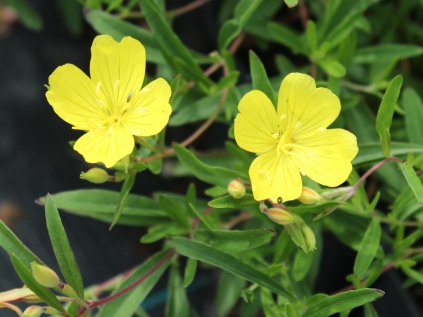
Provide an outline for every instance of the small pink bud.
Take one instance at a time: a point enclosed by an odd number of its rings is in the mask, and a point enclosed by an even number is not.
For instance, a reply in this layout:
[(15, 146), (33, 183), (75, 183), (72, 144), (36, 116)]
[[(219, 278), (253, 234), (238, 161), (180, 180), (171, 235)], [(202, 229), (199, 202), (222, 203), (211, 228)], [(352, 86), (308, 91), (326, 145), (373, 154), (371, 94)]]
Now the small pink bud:
[(231, 196), (235, 199), (240, 199), (244, 197), (246, 193), (246, 190), (244, 185), (240, 180), (234, 179), (228, 184), (227, 189), (228, 192), (230, 196)]

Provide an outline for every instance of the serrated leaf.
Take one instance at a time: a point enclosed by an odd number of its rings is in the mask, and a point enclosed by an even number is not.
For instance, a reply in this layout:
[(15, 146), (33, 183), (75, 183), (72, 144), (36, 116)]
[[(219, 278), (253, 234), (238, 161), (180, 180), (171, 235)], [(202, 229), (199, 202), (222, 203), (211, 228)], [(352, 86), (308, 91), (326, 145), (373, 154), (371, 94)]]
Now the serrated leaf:
[(268, 288), (274, 292), (290, 300), (294, 300), (294, 297), (290, 293), (283, 289), (281, 285), (277, 283), (272, 279), (260, 271), (228, 254), (201, 243), (184, 238), (171, 238), (168, 242), (169, 246), (174, 247), (177, 252), (187, 257), (193, 258), (217, 267), (264, 287)]
[(249, 59), (251, 76), (252, 80), (253, 88), (259, 90), (263, 92), (267, 95), (275, 106), (277, 101), (276, 96), (268, 77), (265, 68), (263, 64), (259, 58), (254, 52), (250, 50), (249, 55)]
[[(86, 189), (82, 190), (77, 190), (61, 192), (52, 195), (56, 207), (70, 213), (82, 216), (86, 216), (109, 223), (111, 222), (120, 196), (119, 192), (109, 190), (97, 189)], [(169, 219), (167, 214), (159, 207), (158, 203), (151, 198), (139, 195), (129, 194), (118, 223), (133, 226), (145, 226), (162, 222), (167, 219)], [(41, 197), (36, 201), (41, 204), (45, 204), (45, 197)]]
[(45, 210), (46, 221), (48, 232), (53, 249), (55, 255), (61, 271), (67, 283), (76, 291), (80, 298), (84, 299), (84, 290), (81, 273), (69, 242), (58, 211), (50, 195), (47, 195)]
[(227, 253), (236, 253), (256, 248), (269, 243), (275, 237), (275, 231), (268, 229), (253, 229), (249, 230), (196, 230), (194, 233), (194, 238), (204, 243)]
[(167, 268), (171, 261), (173, 253), (170, 251), (161, 251), (151, 257), (146, 261), (135, 269), (131, 275), (112, 293), (115, 294), (128, 287), (138, 281), (138, 284), (129, 292), (105, 304), (96, 316), (97, 317), (108, 317), (112, 316), (127, 317), (131, 317), (138, 308), (145, 298), (156, 284)]
[(403, 78), (401, 75), (397, 75), (397, 76), (393, 78), (388, 86), (386, 91), (383, 97), (377, 114), (376, 121), (376, 129), (379, 135), (380, 140), (384, 155), (387, 157), (390, 155), (390, 146), (391, 140), (390, 133), (390, 129), (395, 109), (403, 82)]
[(180, 145), (174, 143), (173, 147), (180, 162), (195, 176), (204, 182), (209, 183), (215, 185), (219, 185), (226, 188), (228, 183), (232, 180), (238, 178), (242, 178), (243, 175), (235, 171), (225, 168), (218, 166), (214, 166), (208, 165), (202, 162), (191, 152), (187, 149)]
[(310, 306), (302, 316), (305, 317), (326, 317), (343, 311), (350, 310), (354, 308), (365, 304), (373, 301), (379, 298), (384, 295), (384, 292), (376, 289), (365, 288), (358, 290), (353, 290), (349, 291), (326, 297), (316, 302)]
[(11, 261), (16, 272), (23, 283), (30, 289), (39, 297), (52, 307), (62, 312), (66, 312), (62, 305), (53, 293), (47, 288), (39, 284), (34, 278), (31, 271), (24, 262), (23, 262), (16, 256), (12, 253), (10, 256)]
[(358, 253), (355, 260), (354, 269), (354, 274), (361, 276), (366, 272), (373, 260), (377, 253), (379, 247), (381, 236), (381, 228), (379, 220), (376, 218), (374, 218), (367, 229), (363, 239), (360, 246)]

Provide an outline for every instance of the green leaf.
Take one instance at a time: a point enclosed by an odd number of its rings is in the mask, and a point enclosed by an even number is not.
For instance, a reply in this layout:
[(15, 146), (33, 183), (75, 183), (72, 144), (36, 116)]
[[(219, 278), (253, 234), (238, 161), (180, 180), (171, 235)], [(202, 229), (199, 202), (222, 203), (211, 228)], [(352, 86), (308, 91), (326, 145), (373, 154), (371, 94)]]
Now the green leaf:
[(216, 229), (217, 227), (217, 226), (213, 221), (209, 219), (205, 213), (200, 211), (191, 203), (189, 203), (189, 207), (200, 220), (201, 223), (205, 225), (208, 229)]
[(269, 243), (275, 237), (275, 232), (270, 229), (252, 229), (250, 230), (196, 230), (194, 234), (195, 239), (227, 253), (236, 253), (256, 248)]
[(228, 20), (224, 23), (219, 31), (218, 38), (218, 47), (222, 50), (229, 46), (234, 38), (241, 32), (242, 28), (236, 20), (230, 19), (232, 20)]
[(209, 246), (185, 238), (181, 238), (171, 238), (168, 243), (170, 246), (175, 248), (177, 252), (185, 256), (204, 262), (222, 269), (264, 287), (268, 288), (274, 292), (290, 300), (294, 300), (294, 297), (286, 291), (277, 283), (272, 279), (260, 271), (242, 262), (231, 255), (227, 254)]
[[(114, 191), (98, 189), (86, 189), (84, 190), (77, 190), (61, 192), (52, 195), (53, 200), (57, 208), (62, 209), (70, 213), (89, 217), (110, 223), (116, 208), (119, 199), (120, 193)], [(167, 214), (160, 208), (157, 202), (150, 198), (138, 195), (129, 194), (118, 223), (133, 226), (147, 226), (153, 224), (160, 223), (169, 218)], [(45, 197), (38, 198), (38, 203), (45, 204)]]
[(76, 1), (60, 0), (56, 0), (59, 9), (61, 13), (61, 17), (66, 27), (71, 34), (75, 36), (81, 34), (84, 24), (82, 13), (82, 5)]
[(252, 80), (253, 88), (259, 90), (263, 92), (268, 96), (271, 101), (273, 105), (276, 105), (277, 98), (267, 75), (265, 68), (263, 64), (257, 55), (250, 49), (249, 56), (250, 68)]
[(403, 77), (400, 75), (398, 75), (392, 79), (384, 95), (377, 114), (376, 121), (376, 129), (379, 135), (380, 140), (385, 157), (390, 157), (390, 145), (391, 139), (389, 130), (391, 126), (393, 116), (400, 92), (403, 81)]
[(365, 288), (358, 290), (353, 290), (349, 291), (326, 297), (312, 304), (306, 311), (302, 316), (305, 317), (326, 317), (343, 311), (350, 310), (354, 308), (373, 301), (379, 298), (384, 295), (384, 292), (376, 289)]
[(418, 202), (422, 207), (423, 205), (423, 187), (422, 183), (416, 173), (410, 161), (407, 162), (399, 164), (399, 167), (405, 178), (408, 184), (415, 196)]
[(379, 317), (378, 313), (377, 312), (373, 306), (373, 305), (369, 303), (364, 305), (364, 317)]
[(50, 195), (47, 195), (45, 210), (46, 222), (49, 235), (52, 246), (61, 271), (66, 281), (77, 293), (82, 300), (84, 297), (84, 290), (81, 273), (70, 245), (58, 211)]
[(208, 202), (208, 206), (215, 208), (224, 208), (239, 209), (244, 207), (253, 205), (257, 205), (258, 202), (255, 200), (251, 194), (246, 194), (243, 198), (239, 199), (236, 199), (229, 195), (223, 196), (215, 199)]
[(169, 295), (165, 311), (165, 317), (188, 317), (190, 309), (187, 297), (186, 296), (185, 289), (182, 284), (181, 278), (176, 265), (171, 267), (168, 286)]
[[(201, 68), (197, 65), (190, 52), (185, 46), (176, 34), (175, 34), (162, 13), (153, 0), (144, 0), (139, 3), (149, 25), (150, 26), (162, 52), (167, 60), (172, 65), (174, 65), (190, 79), (203, 85), (208, 88), (213, 85), (213, 82), (205, 76)], [(175, 65), (174, 61), (177, 58), (181, 65)], [(185, 71), (189, 69), (189, 74)]]
[(408, 137), (411, 143), (423, 145), (423, 103), (419, 95), (411, 88), (406, 88), (403, 94), (402, 102), (404, 107), (405, 113), (405, 120)]
[(23, 25), (32, 30), (36, 31), (40, 31), (43, 27), (43, 23), (41, 18), (39, 14), (34, 10), (27, 0), (6, 0), (6, 3), (10, 6), (14, 8), (19, 18)]
[(178, 224), (173, 222), (171, 223), (167, 222), (163, 222), (153, 226), (149, 227), (148, 232), (142, 237), (140, 241), (145, 244), (152, 243), (156, 242), (170, 236), (179, 236), (187, 234), (189, 229), (182, 227)]
[(138, 283), (131, 290), (125, 294), (120, 296), (112, 301), (105, 304), (96, 316), (97, 317), (108, 317), (112, 316), (127, 317), (131, 317), (138, 308), (145, 298), (156, 284), (167, 268), (171, 261), (173, 253), (165, 250), (154, 255), (142, 264), (136, 268), (132, 274), (112, 293), (115, 294), (129, 287), (135, 283)]
[(185, 268), (184, 275), (183, 285), (185, 288), (189, 286), (193, 281), (194, 280), (197, 269), (197, 260), (190, 258), (188, 258)]
[(354, 274), (361, 276), (366, 272), (377, 253), (379, 247), (381, 236), (381, 228), (379, 220), (376, 218), (374, 218), (367, 229), (363, 239), (360, 246), (357, 256), (355, 260), (354, 269)]
[[(385, 158), (385, 156), (381, 149), (380, 144), (374, 143), (370, 143), (368, 144), (363, 144), (359, 146), (359, 153), (353, 161), (353, 165), (367, 164), (377, 162)], [(423, 153), (423, 145), (407, 143), (397, 142), (391, 142), (391, 155), (396, 156), (402, 156), (407, 155), (410, 153)]]
[(226, 316), (229, 312), (235, 305), (240, 298), (241, 292), (246, 284), (245, 280), (237, 276), (224, 271), (220, 276), (217, 288), (217, 293), (215, 299), (215, 305), (217, 316)]
[(341, 78), (345, 76), (346, 74), (346, 70), (344, 66), (339, 62), (333, 59), (325, 59), (323, 60), (318, 62), (318, 65), (328, 74), (336, 78)]
[(301, 40), (301, 35), (285, 26), (276, 23), (270, 22), (267, 26), (270, 37), (271, 36), (272, 40), (289, 48), (293, 50), (294, 53), (304, 53), (304, 46)]
[(118, 203), (117, 203), (113, 217), (112, 222), (109, 228), (110, 231), (118, 221), (122, 213), (125, 204), (129, 194), (131, 190), (135, 183), (136, 175), (135, 171), (132, 173), (128, 174), (124, 182), (123, 182), (119, 197)]
[(317, 50), (318, 44), (317, 34), (316, 29), (316, 25), (312, 20), (308, 20), (307, 25), (306, 32), (306, 36), (309, 48), (312, 53)]
[(10, 258), (14, 268), (19, 277), (24, 284), (30, 289), (39, 297), (49, 305), (54, 308), (62, 312), (66, 312), (62, 305), (52, 292), (47, 288), (39, 284), (34, 278), (31, 271), (24, 262), (21, 261), (18, 257), (13, 254), (10, 254)]
[(404, 44), (394, 44), (388, 43), (386, 44), (380, 44), (375, 46), (371, 46), (358, 49), (356, 54), (354, 58), (354, 62), (364, 64), (378, 62), (389, 63), (396, 60), (404, 59), (417, 56), (423, 54), (423, 49), (421, 46)]
[(298, 282), (303, 280), (307, 275), (313, 263), (313, 259), (315, 254), (314, 252), (307, 253), (300, 250), (298, 250), (295, 255), (294, 261), (292, 269), (292, 273), (294, 278), (294, 280)]
[(219, 185), (226, 188), (228, 183), (232, 180), (238, 178), (242, 178), (243, 175), (233, 170), (232, 170), (218, 166), (214, 166), (208, 165), (202, 162), (191, 152), (187, 149), (180, 145), (174, 143), (173, 147), (180, 162), (195, 176), (204, 182), (209, 183), (215, 185)]
[(18, 238), (6, 225), (3, 221), (0, 221), (0, 246), (7, 252), (9, 256), (13, 254), (16, 257), (24, 264), (26, 268), (30, 269), (32, 262), (43, 263), (36, 255), (32, 253), (32, 251), (27, 248)]
[(185, 208), (182, 208), (182, 205), (178, 202), (174, 200), (172, 200), (172, 198), (162, 194), (158, 198), (161, 209), (165, 211), (174, 221), (180, 225), (185, 228), (189, 227), (190, 215), (187, 210), (186, 206), (185, 204)]

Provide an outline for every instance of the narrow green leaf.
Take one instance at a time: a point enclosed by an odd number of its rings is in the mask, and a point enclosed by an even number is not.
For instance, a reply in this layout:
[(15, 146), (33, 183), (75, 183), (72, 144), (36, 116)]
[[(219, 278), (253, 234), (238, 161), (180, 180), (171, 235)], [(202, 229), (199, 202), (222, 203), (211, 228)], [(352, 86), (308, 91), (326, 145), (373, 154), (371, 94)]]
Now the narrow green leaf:
[(37, 31), (41, 30), (43, 26), (43, 22), (40, 16), (32, 7), (26, 0), (6, 0), (6, 4), (14, 8), (19, 18), (23, 25), (32, 30)]
[(224, 271), (221, 275), (218, 282), (217, 291), (215, 299), (215, 306), (218, 317), (226, 316), (239, 300), (240, 298), (241, 292), (244, 288), (247, 282), (242, 278)]
[(331, 59), (325, 59), (320, 61), (319, 60), (318, 65), (328, 74), (336, 78), (341, 78), (345, 76), (346, 74), (346, 70), (344, 66), (339, 62), (335, 60)]
[(292, 269), (292, 273), (295, 280), (296, 281), (298, 282), (304, 279), (307, 275), (312, 266), (313, 260), (315, 253), (313, 252), (307, 253), (300, 250), (298, 250), (295, 255), (294, 261)]
[(304, 53), (304, 46), (301, 40), (301, 35), (285, 26), (276, 23), (270, 22), (267, 26), (269, 32), (272, 39), (276, 42), (288, 47), (288, 48), (292, 49), (294, 53)]
[(376, 289), (365, 288), (358, 290), (353, 290), (349, 291), (326, 297), (316, 302), (309, 307), (303, 315), (303, 317), (326, 317), (343, 311), (350, 310), (354, 308), (373, 301), (379, 298), (384, 295), (384, 292)]
[(190, 258), (188, 258), (185, 268), (184, 275), (183, 285), (185, 288), (189, 286), (193, 281), (194, 280), (197, 269), (197, 260)]
[(217, 228), (216, 224), (208, 218), (206, 214), (203, 213), (205, 212), (200, 211), (191, 203), (189, 203), (189, 207), (200, 220), (201, 223), (205, 225), (208, 229), (212, 230)]
[(406, 126), (408, 137), (411, 143), (423, 145), (423, 103), (419, 95), (412, 88), (408, 88), (404, 91), (402, 100), (405, 112), (405, 118)]
[[(369, 143), (360, 145), (360, 151), (356, 157), (353, 161), (353, 165), (367, 164), (377, 162), (385, 158), (385, 156), (381, 149), (380, 144), (374, 143)], [(402, 156), (407, 155), (410, 153), (414, 153), (418, 154), (423, 153), (423, 145), (407, 143), (397, 142), (391, 142), (391, 155), (396, 156)]]
[(231, 273), (239, 276), (264, 287), (268, 288), (274, 292), (290, 300), (294, 300), (293, 296), (282, 288), (280, 284), (277, 283), (272, 279), (260, 271), (242, 262), (231, 255), (227, 254), (216, 249), (198, 242), (183, 238), (171, 238), (168, 242), (170, 246), (175, 248), (177, 252), (183, 255), (209, 264), (220, 268)]
[(189, 76), (187, 77), (200, 83), (206, 87), (212, 86), (213, 82), (205, 76), (201, 68), (197, 65), (190, 52), (185, 46), (176, 34), (175, 34), (162, 13), (153, 0), (144, 0), (139, 3), (148, 23), (151, 28), (160, 48), (168, 61), (171, 65), (175, 65), (173, 61), (175, 58), (179, 58), (179, 60), (183, 65), (183, 69), (179, 68), (181, 71), (189, 69), (191, 73), (187, 74), (185, 71), (184, 74)]
[(379, 317), (378, 313), (377, 312), (373, 306), (373, 305), (369, 303), (364, 305), (364, 317)]
[(244, 26), (252, 16), (255, 12), (257, 8), (263, 1), (264, 0), (240, 0), (235, 9), (234, 14), (234, 19), (242, 26)]
[(218, 38), (218, 47), (222, 50), (229, 46), (234, 38), (241, 32), (242, 28), (237, 21), (233, 20), (227, 20), (222, 26), (219, 31)]
[(255, 89), (257, 89), (263, 92), (267, 95), (275, 106), (277, 101), (276, 96), (268, 77), (265, 68), (263, 64), (257, 55), (250, 49), (249, 56), (249, 61), (253, 87)]
[[(61, 192), (52, 195), (56, 207), (63, 210), (76, 215), (84, 216), (111, 223), (117, 205), (119, 200), (120, 193), (114, 191), (99, 189), (85, 189), (81, 190), (77, 190)], [(163, 222), (164, 220), (169, 219), (167, 214), (162, 210), (156, 201), (148, 197), (133, 194), (129, 194), (123, 208), (121, 216), (118, 221), (119, 224), (135, 226), (146, 226)], [(46, 197), (41, 197), (36, 201), (41, 204), (45, 204)]]
[(56, 0), (59, 9), (64, 23), (67, 29), (72, 35), (76, 36), (81, 34), (83, 29), (84, 24), (82, 12), (82, 4), (76, 1), (60, 0)]
[(253, 205), (257, 205), (258, 203), (253, 197), (251, 194), (246, 194), (243, 198), (239, 199), (234, 199), (232, 196), (228, 195), (217, 198), (208, 202), (208, 206), (215, 208), (224, 208), (239, 209), (244, 207)]
[(418, 202), (422, 207), (423, 203), (423, 186), (412, 165), (410, 162), (407, 162), (399, 164), (399, 167), (405, 178), (408, 184), (415, 196)]
[(377, 114), (376, 121), (376, 129), (379, 135), (380, 140), (385, 157), (389, 157), (390, 153), (390, 144), (391, 140), (390, 135), (390, 129), (394, 112), (395, 110), (403, 81), (403, 77), (400, 75), (398, 75), (392, 79), (384, 95)]
[(46, 222), (49, 235), (52, 246), (61, 271), (67, 283), (76, 291), (80, 298), (84, 299), (84, 289), (81, 274), (73, 252), (69, 242), (58, 211), (50, 195), (47, 195), (45, 210)]
[(173, 265), (170, 271), (168, 286), (169, 295), (165, 311), (165, 317), (188, 317), (190, 309), (187, 297), (186, 296), (185, 289), (182, 284), (181, 278), (176, 265)]
[(135, 183), (136, 175), (136, 173), (130, 173), (126, 178), (122, 186), (117, 205), (114, 214), (112, 222), (109, 228), (110, 231), (118, 221), (121, 215), (128, 196), (132, 188)]
[(389, 63), (394, 60), (398, 60), (418, 56), (423, 54), (423, 49), (421, 46), (405, 44), (394, 44), (389, 43), (385, 44), (380, 44), (375, 46), (371, 46), (358, 49), (358, 50), (354, 58), (354, 62), (363, 64), (367, 63), (382, 62)]
[(0, 246), (7, 252), (9, 256), (12, 254), (20, 260), (24, 264), (26, 268), (30, 269), (30, 265), (32, 262), (43, 263), (38, 257), (21, 242), (18, 238), (6, 225), (3, 221), (0, 221)]
[(143, 235), (140, 241), (145, 244), (152, 243), (156, 242), (170, 236), (177, 236), (186, 235), (189, 229), (185, 227), (182, 227), (178, 224), (173, 222), (171, 223), (167, 222), (160, 223), (156, 225), (150, 226), (147, 233)]
[(252, 229), (250, 230), (196, 230), (194, 234), (195, 239), (227, 253), (236, 253), (256, 248), (269, 243), (275, 237), (275, 232), (270, 229)]
[(409, 277), (418, 282), (418, 283), (423, 285), (423, 273), (417, 271), (407, 267), (405, 267), (403, 265), (402, 270), (408, 277)]
[(162, 209), (163, 210), (177, 223), (183, 227), (189, 227), (190, 215), (187, 210), (186, 206), (182, 209), (182, 205), (178, 202), (165, 195), (159, 195), (159, 204)]
[(381, 236), (381, 228), (379, 220), (376, 218), (374, 218), (367, 229), (363, 239), (360, 246), (357, 256), (355, 260), (354, 269), (354, 274), (361, 276), (366, 272), (370, 265), (376, 255), (377, 251), (379, 247)]
[(233, 170), (232, 170), (218, 166), (213, 166), (205, 164), (198, 159), (194, 154), (187, 149), (180, 145), (174, 143), (173, 147), (180, 162), (195, 176), (201, 180), (208, 183), (215, 185), (219, 185), (226, 188), (228, 183), (232, 180), (238, 178), (242, 178), (243, 175)]
[(54, 308), (62, 312), (66, 312), (62, 305), (53, 293), (47, 288), (39, 284), (34, 278), (31, 271), (24, 262), (23, 262), (16, 256), (12, 253), (10, 256), (11, 261), (14, 268), (19, 277), (24, 284), (49, 305)]
[(96, 316), (97, 317), (108, 317), (112, 316), (127, 317), (131, 317), (138, 308), (145, 298), (156, 284), (167, 268), (171, 261), (173, 253), (165, 250), (154, 255), (142, 264), (136, 268), (132, 274), (112, 293), (115, 294), (137, 282), (138, 284), (129, 292), (105, 304)]

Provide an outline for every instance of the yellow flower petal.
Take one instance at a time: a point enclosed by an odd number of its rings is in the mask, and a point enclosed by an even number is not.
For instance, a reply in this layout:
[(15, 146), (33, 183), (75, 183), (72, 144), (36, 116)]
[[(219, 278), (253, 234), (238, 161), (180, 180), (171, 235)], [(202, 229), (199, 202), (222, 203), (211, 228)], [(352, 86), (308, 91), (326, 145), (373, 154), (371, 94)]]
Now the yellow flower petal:
[(131, 153), (134, 147), (134, 137), (125, 129), (117, 124), (109, 127), (101, 127), (90, 131), (77, 140), (73, 148), (82, 155), (87, 163), (95, 163), (102, 162), (105, 166), (109, 168), (116, 164), (118, 161)]
[(293, 160), (289, 155), (282, 155), (278, 157), (276, 151), (271, 151), (256, 158), (250, 166), (249, 173), (251, 180), (253, 195), (256, 200), (260, 200), (271, 199), (276, 202), (280, 196), (283, 201), (287, 201), (296, 199), (301, 195), (302, 189), (302, 182), (300, 173)]
[(316, 88), (314, 78), (305, 74), (295, 73), (291, 73), (284, 78), (280, 87), (278, 98), (278, 114), (281, 119), (282, 131), (290, 130), (293, 131), (293, 138), (299, 138), (315, 132), (316, 129), (328, 127), (338, 116), (341, 108), (339, 98), (328, 89), (324, 88)]
[(92, 58), (91, 56), (90, 70), (91, 78), (96, 86), (103, 94), (108, 107), (113, 115), (126, 106), (126, 101), (131, 94), (138, 92), (141, 88), (144, 78), (146, 61), (145, 50), (144, 46), (138, 41), (130, 37), (124, 37), (120, 42), (116, 42), (110, 35), (99, 35), (94, 40), (91, 48)]
[(106, 115), (99, 102), (95, 93), (95, 84), (78, 68), (71, 64), (66, 64), (57, 68), (49, 77), (49, 89), (46, 94), (48, 101), (58, 116), (78, 129), (85, 130), (89, 130), (97, 126), (104, 119)]
[(122, 119), (124, 125), (133, 135), (140, 136), (149, 136), (157, 134), (165, 127), (168, 122), (171, 111), (171, 107), (169, 101), (171, 94), (171, 88), (165, 79), (160, 78), (153, 81), (146, 86), (138, 93), (132, 96), (131, 102), (132, 107), (128, 109)]
[(342, 129), (331, 129), (320, 131), (314, 135), (297, 141), (295, 144), (299, 145), (291, 152), (302, 174), (306, 175), (315, 181), (323, 185), (334, 187), (339, 185), (346, 181), (352, 169), (351, 161), (356, 155), (358, 150), (356, 137), (351, 133)]
[(238, 107), (239, 112), (235, 120), (234, 127), (235, 139), (239, 147), (250, 152), (259, 153), (264, 153), (270, 151), (276, 146), (279, 129), (279, 120), (275, 109), (268, 97), (262, 92), (258, 90), (252, 90), (252, 91), (244, 95), (240, 101)]

